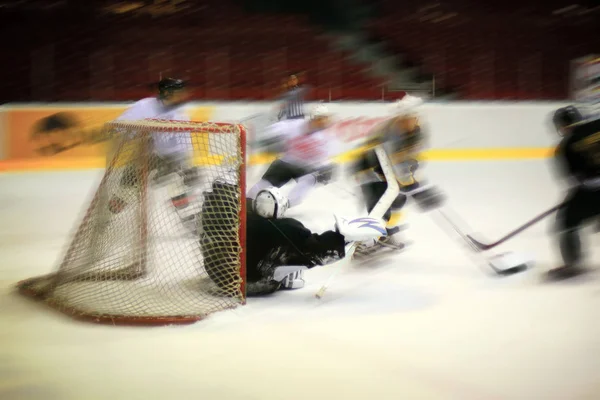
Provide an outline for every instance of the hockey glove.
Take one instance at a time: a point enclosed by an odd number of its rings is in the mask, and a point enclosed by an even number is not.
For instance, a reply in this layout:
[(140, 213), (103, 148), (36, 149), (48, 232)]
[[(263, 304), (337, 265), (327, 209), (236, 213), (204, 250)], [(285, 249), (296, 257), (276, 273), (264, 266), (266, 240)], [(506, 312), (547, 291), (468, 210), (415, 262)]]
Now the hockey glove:
[(407, 173), (413, 174), (417, 171), (419, 167), (419, 162), (415, 159), (411, 158), (409, 159), (408, 159), (402, 163), (402, 167), (404, 168)]
[(441, 207), (445, 201), (445, 197), (442, 193), (433, 186), (428, 188), (414, 192), (413, 194), (408, 194), (414, 199), (421, 211), (429, 211)]

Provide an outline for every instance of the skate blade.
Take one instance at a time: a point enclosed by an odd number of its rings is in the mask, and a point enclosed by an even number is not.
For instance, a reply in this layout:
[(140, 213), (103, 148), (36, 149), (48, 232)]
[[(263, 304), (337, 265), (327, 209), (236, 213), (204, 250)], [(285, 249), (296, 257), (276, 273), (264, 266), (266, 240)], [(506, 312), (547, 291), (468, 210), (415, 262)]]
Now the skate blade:
[(383, 243), (379, 243), (371, 247), (358, 247), (355, 252), (353, 259), (359, 260), (370, 259), (375, 257), (397, 253), (402, 252), (408, 248), (411, 243), (407, 242), (400, 246), (388, 243), (384, 244)]
[(546, 272), (544, 280), (548, 282), (557, 282), (571, 280), (575, 278), (579, 278), (588, 275), (590, 271), (588, 269), (580, 267), (559, 267)]

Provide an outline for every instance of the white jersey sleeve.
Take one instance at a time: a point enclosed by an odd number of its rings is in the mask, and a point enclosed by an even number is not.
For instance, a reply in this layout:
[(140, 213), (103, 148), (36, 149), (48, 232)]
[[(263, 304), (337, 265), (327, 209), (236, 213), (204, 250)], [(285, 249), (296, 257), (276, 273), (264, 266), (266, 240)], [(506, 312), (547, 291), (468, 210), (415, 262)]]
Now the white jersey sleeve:
[(306, 121), (301, 119), (295, 119), (293, 120), (286, 120), (275, 123), (271, 125), (265, 130), (261, 136), (261, 140), (284, 140), (302, 134), (303, 131), (306, 130)]
[(344, 152), (345, 148), (343, 143), (337, 138), (331, 130), (327, 130), (326, 132), (328, 135), (327, 150), (329, 159), (332, 159), (340, 155)]
[(142, 120), (147, 118), (151, 118), (159, 112), (158, 103), (157, 99), (153, 98), (146, 98), (136, 102), (132, 105), (117, 118), (117, 120), (124, 121), (131, 121)]
[(281, 160), (293, 165), (308, 169), (317, 169), (330, 163), (332, 155), (337, 155), (338, 149), (337, 144), (331, 132), (327, 129), (309, 133), (308, 121), (300, 120), (304, 123), (294, 125), (294, 129), (289, 130), (286, 139), (286, 151)]
[[(156, 98), (145, 98), (135, 103), (124, 112), (117, 120), (126, 121), (133, 121), (147, 119), (160, 119), (177, 121), (189, 121), (190, 117), (184, 112), (183, 107), (168, 108), (163, 105), (161, 101)], [(167, 156), (165, 155), (184, 157), (190, 157), (193, 152), (193, 148), (191, 140), (191, 136), (189, 132), (161, 132), (157, 131), (152, 133), (155, 151), (160, 155)]]
[[(150, 118), (149, 115), (154, 115), (156, 112), (156, 99), (152, 98), (146, 98), (136, 102), (126, 109), (120, 116), (115, 119), (118, 121), (137, 121), (145, 119)], [(121, 135), (127, 135), (128, 139), (133, 139), (133, 132), (129, 132), (123, 128), (123, 130), (119, 129), (117, 132)]]
[[(154, 132), (153, 135), (155, 147), (158, 154), (168, 156), (174, 156), (178, 158), (191, 158), (193, 155), (193, 148), (191, 132)], [(160, 116), (158, 118), (176, 121), (190, 121), (190, 117), (184, 112), (182, 108), (179, 108), (172, 111), (168, 117)]]

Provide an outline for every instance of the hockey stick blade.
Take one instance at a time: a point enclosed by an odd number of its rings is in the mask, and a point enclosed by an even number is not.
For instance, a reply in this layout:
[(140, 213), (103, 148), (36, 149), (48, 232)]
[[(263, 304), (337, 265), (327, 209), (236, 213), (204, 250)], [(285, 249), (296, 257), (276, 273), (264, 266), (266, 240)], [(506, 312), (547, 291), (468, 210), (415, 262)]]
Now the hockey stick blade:
[(529, 228), (547, 217), (555, 212), (561, 208), (563, 204), (562, 203), (556, 206), (555, 206), (541, 214), (537, 216), (498, 240), (492, 243), (483, 243), (475, 239), (470, 235), (465, 236), (472, 242), (474, 246), (483, 251), (491, 249), (505, 242)]
[(496, 268), (491, 262), (487, 264), (490, 266), (490, 267), (497, 275), (502, 276), (508, 276), (512, 275), (526, 271), (529, 267), (525, 264), (521, 264), (513, 267), (510, 267), (506, 269), (500, 269)]
[(528, 269), (527, 265), (523, 264), (518, 266), (504, 270), (496, 270), (496, 273), (502, 276), (506, 276), (516, 274), (522, 272), (523, 272)]
[[(483, 262), (484, 259), (486, 263), (495, 274), (499, 276), (510, 276), (524, 271), (528, 269), (527, 262), (514, 262), (507, 265), (506, 259), (507, 253), (495, 256), (490, 259), (482, 255), (482, 250), (477, 247), (462, 231), (443, 211), (438, 209), (439, 215), (441, 215), (448, 225), (452, 227), (452, 228), (471, 249), (473, 254), (478, 254)], [(501, 263), (506, 264), (500, 267), (494, 264), (494, 259)]]

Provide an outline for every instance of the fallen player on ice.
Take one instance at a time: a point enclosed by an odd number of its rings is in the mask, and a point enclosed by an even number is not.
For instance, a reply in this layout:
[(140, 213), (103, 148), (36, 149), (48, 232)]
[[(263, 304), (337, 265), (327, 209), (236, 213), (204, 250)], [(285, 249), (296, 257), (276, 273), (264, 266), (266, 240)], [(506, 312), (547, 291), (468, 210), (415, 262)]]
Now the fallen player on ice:
[[(345, 245), (349, 242), (373, 241), (386, 234), (384, 221), (372, 218), (359, 218), (351, 220), (337, 219), (334, 228), (319, 234), (312, 232), (296, 219), (284, 217), (288, 202), (276, 187), (264, 189), (258, 193), (246, 215), (246, 296), (267, 295), (281, 289), (298, 289), (304, 286), (303, 271), (317, 266), (321, 266), (342, 259), (345, 255)], [(219, 288), (220, 296), (235, 293), (235, 289), (240, 282), (228, 277), (238, 276), (227, 269), (239, 268), (236, 260), (229, 259), (231, 252), (223, 251), (224, 247), (236, 243), (238, 219), (230, 207), (225, 206), (229, 200), (235, 199), (239, 192), (239, 187), (223, 182), (214, 182), (211, 191), (204, 194), (203, 210), (199, 219), (202, 225), (200, 229), (200, 242), (206, 271), (211, 279)]]

